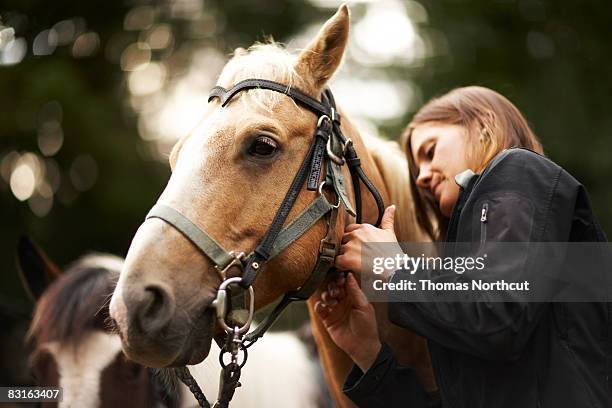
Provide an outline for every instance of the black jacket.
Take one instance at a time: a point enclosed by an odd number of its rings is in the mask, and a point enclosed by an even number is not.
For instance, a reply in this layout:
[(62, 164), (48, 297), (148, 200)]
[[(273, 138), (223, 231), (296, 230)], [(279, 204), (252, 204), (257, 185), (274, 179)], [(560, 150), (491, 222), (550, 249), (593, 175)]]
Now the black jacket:
[[(400, 366), (387, 346), (383, 346), (373, 366), (364, 374), (355, 366), (346, 381), (344, 391), (359, 407), (422, 407), (467, 408), (524, 407), (528, 408), (591, 407), (612, 408), (612, 303), (541, 303), (527, 302), (505, 303), (475, 303), (393, 302), (389, 304), (390, 319), (393, 323), (410, 329), (427, 338), (439, 392), (429, 394), (424, 391), (413, 369)], [(525, 149), (508, 149), (497, 155), (479, 177), (473, 177), (461, 191), (450, 221), (447, 238), (451, 242), (472, 242), (483, 238), (481, 218), (483, 203), (487, 203), (488, 223), (484, 238), (491, 241), (512, 242), (602, 242), (607, 240), (593, 214), (584, 187), (563, 169), (545, 157)], [(403, 271), (397, 271), (391, 280), (401, 279)], [(503, 326), (499, 322), (513, 322)]]

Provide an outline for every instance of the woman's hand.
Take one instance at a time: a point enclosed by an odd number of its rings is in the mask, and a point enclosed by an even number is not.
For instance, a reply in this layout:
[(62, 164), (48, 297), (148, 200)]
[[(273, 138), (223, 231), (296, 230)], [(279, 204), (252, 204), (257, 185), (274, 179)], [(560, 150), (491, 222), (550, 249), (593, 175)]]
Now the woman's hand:
[[(401, 249), (397, 243), (397, 238), (394, 231), (394, 215), (397, 208), (393, 205), (386, 208), (382, 218), (380, 228), (378, 228), (370, 224), (350, 224), (345, 228), (345, 232), (342, 238), (342, 245), (340, 251), (340, 255), (336, 256), (335, 265), (337, 269), (351, 271), (357, 274), (361, 274), (362, 270), (362, 257), (393, 257), (397, 254), (402, 254)], [(368, 254), (362, 253), (363, 244), (368, 244)]]
[(375, 360), (381, 348), (377, 327), (375, 312), (373, 306), (369, 303), (353, 275), (349, 274), (347, 278), (342, 276), (328, 284), (328, 289), (321, 294), (321, 300), (315, 304), (315, 311), (323, 321), (324, 325), (335, 344), (347, 353), (363, 372), (367, 371)]

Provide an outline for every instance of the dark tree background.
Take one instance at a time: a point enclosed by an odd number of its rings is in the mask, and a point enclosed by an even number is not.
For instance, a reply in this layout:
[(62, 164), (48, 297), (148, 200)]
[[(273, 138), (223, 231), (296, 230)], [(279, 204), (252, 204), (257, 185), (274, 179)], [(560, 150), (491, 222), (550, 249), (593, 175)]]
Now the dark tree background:
[[(59, 107), (64, 140), (61, 148), (53, 157), (61, 172), (61, 184), (50, 212), (43, 217), (36, 216), (26, 203), (15, 198), (7, 181), (0, 182), (1, 235), (0, 240), (1, 296), (16, 301), (25, 301), (17, 278), (14, 257), (18, 236), (28, 234), (43, 247), (58, 264), (63, 265), (90, 250), (125, 254), (132, 236), (162, 189), (169, 175), (168, 164), (143, 154), (145, 142), (138, 136), (135, 118), (125, 111), (125, 77), (117, 61), (109, 60), (107, 43), (119, 35), (125, 37), (117, 42), (127, 45), (137, 34), (123, 29), (126, 13), (138, 2), (88, 2), (64, 0), (51, 2), (18, 0), (0, 2), (1, 23), (15, 29), (15, 37), (25, 37), (29, 48), (25, 57), (20, 63), (10, 66), (0, 66), (0, 160), (10, 152), (39, 152), (38, 139), (41, 112)], [(250, 44), (257, 39), (263, 39), (263, 33), (275, 33), (278, 38), (287, 38), (306, 23), (324, 14), (310, 6), (292, 1), (269, 2), (263, 1), (206, 1), (207, 15), (225, 28), (205, 43), (213, 42), (227, 54), (238, 44)], [(32, 43), (40, 31), (78, 15), (86, 24), (86, 30), (98, 33), (100, 46), (96, 53), (86, 58), (73, 58), (70, 46), (58, 46), (52, 55), (32, 56)], [(83, 154), (94, 157), (97, 168), (95, 185), (86, 191), (79, 192), (71, 185), (70, 168), (75, 158)], [(160, 19), (172, 23), (176, 42), (188, 41), (189, 20), (171, 18), (164, 3), (159, 3)]]
[[(14, 259), (17, 238), (27, 233), (62, 266), (89, 250), (106, 251), (124, 255), (134, 232), (164, 186), (169, 173), (167, 164), (152, 156), (150, 143), (139, 137), (137, 114), (129, 107), (126, 77), (120, 58), (122, 51), (146, 31), (148, 17), (151, 24), (168, 24), (173, 35), (172, 46), (152, 53), (152, 60), (166, 60), (171, 67), (184, 65), (197, 47), (212, 47), (227, 55), (237, 46), (246, 46), (271, 34), (280, 41), (287, 41), (307, 27), (330, 16), (335, 10), (299, 0), (120, 1), (32, 0), (0, 0), (0, 31), (12, 27), (15, 38), (25, 39), (26, 53), (18, 63), (0, 65), (0, 159), (3, 177), (0, 182), (0, 302), (13, 310), (28, 310), (30, 305), (18, 281)], [(428, 17), (416, 26), (432, 51), (419, 65), (391, 64), (383, 69), (387, 76), (399, 80), (409, 79), (418, 86), (419, 103), (458, 86), (476, 84), (494, 88), (512, 100), (526, 116), (542, 140), (547, 154), (587, 185), (598, 217), (607, 232), (612, 231), (612, 194), (608, 180), (612, 173), (612, 121), (609, 110), (612, 87), (612, 65), (610, 55), (612, 4), (604, 1), (472, 0), (420, 0)], [(11, 162), (8, 158), (28, 152), (35, 154), (53, 186), (51, 209), (45, 210), (17, 199), (10, 186)], [(74, 32), (67, 43), (58, 42), (51, 52), (33, 53), (40, 33), (65, 20), (72, 21)], [(64, 139), (58, 152), (45, 156), (40, 150), (41, 133), (60, 131)], [(397, 138), (413, 112), (408, 111), (400, 121), (375, 123), (384, 137)], [(350, 6), (354, 17), (360, 17), (367, 6), (361, 3)], [(75, 51), (78, 36), (93, 33), (82, 38), (81, 51)], [(144, 12), (127, 17), (134, 10), (155, 10), (151, 16)], [(197, 19), (189, 7), (200, 8)], [(35, 215), (32, 205), (45, 215)]]
[(448, 55), (429, 61), (424, 69), (416, 74), (416, 81), (422, 87), (426, 98), (458, 86), (477, 84), (495, 89), (513, 101), (524, 114), (543, 143), (546, 154), (566, 169), (587, 187), (597, 215), (608, 235), (612, 230), (612, 193), (610, 181), (612, 174), (612, 117), (610, 113), (612, 89), (612, 62), (610, 43), (612, 36), (612, 4), (604, 1), (552, 1), (520, 0), (474, 1), (432, 0), (423, 2), (429, 13), (431, 26), (443, 32), (448, 42)]

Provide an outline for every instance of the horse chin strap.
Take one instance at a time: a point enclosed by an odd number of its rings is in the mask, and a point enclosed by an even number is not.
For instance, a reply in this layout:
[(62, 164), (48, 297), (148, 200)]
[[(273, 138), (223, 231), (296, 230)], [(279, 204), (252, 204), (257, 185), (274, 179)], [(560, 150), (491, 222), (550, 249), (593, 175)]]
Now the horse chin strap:
[[(213, 408), (227, 408), (236, 388), (240, 386), (240, 374), (248, 356), (248, 348), (264, 335), (290, 303), (309, 298), (332, 270), (338, 246), (335, 236), (335, 229), (340, 205), (361, 224), (362, 211), (361, 182), (365, 185), (376, 202), (378, 215), (375, 225), (380, 225), (384, 209), (384, 204), (379, 192), (365, 174), (351, 140), (343, 136), (340, 119), (331, 90), (326, 89), (319, 101), (286, 85), (272, 81), (259, 79), (250, 79), (239, 82), (227, 90), (221, 87), (213, 87), (208, 100), (219, 99), (224, 108), (237, 93), (250, 89), (265, 89), (285, 94), (318, 116), (316, 129), (313, 140), (271, 224), (254, 251), (248, 254), (226, 250), (208, 234), (189, 219), (172, 207), (158, 203), (150, 211), (146, 218), (159, 218), (173, 226), (191, 241), (213, 262), (222, 282), (213, 303), (218, 323), (225, 333), (223, 340), (216, 338), (222, 348), (219, 358), (222, 368), (218, 399)], [(318, 256), (313, 271), (301, 287), (285, 294), (273, 310), (252, 332), (248, 332), (254, 315), (254, 294), (253, 283), (268, 261), (288, 247), (322, 219), (326, 222), (327, 232), (320, 242)], [(186, 366), (174, 369), (178, 378), (188, 386), (202, 408), (211, 406)], [(304, 184), (307, 190), (318, 192), (316, 198), (293, 220), (283, 227)], [(342, 169), (343, 164), (348, 166), (353, 186), (356, 210), (352, 206), (347, 194)], [(227, 277), (230, 269), (239, 269), (239, 276)], [(327, 194), (335, 195), (335, 202), (329, 202)], [(229, 363), (225, 358), (229, 354)]]

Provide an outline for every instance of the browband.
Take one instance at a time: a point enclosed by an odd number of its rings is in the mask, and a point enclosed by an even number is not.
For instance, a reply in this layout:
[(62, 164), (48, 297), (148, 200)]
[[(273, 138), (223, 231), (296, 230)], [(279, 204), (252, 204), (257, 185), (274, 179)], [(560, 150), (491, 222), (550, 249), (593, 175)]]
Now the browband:
[(218, 97), (222, 106), (226, 106), (233, 96), (242, 90), (253, 89), (265, 89), (270, 90), (288, 95), (296, 101), (302, 104), (319, 115), (325, 115), (334, 120), (340, 120), (339, 116), (333, 107), (325, 105), (313, 98), (287, 85), (268, 80), (260, 79), (247, 79), (237, 83), (229, 89), (218, 86), (213, 87), (209, 93), (208, 102)]

